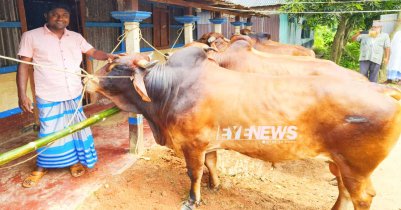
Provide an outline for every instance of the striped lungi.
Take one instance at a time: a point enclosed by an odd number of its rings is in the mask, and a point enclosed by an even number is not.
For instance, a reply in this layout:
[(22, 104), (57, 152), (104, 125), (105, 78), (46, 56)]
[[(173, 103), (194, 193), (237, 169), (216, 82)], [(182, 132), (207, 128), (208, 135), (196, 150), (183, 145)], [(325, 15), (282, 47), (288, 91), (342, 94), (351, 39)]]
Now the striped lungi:
[[(89, 168), (93, 167), (98, 160), (96, 151), (95, 150), (93, 137), (89, 127), (56, 141), (47, 149), (37, 157), (37, 166), (45, 168), (64, 168), (75, 164), (79, 162)], [(41, 125), (40, 127), (39, 138), (42, 138), (54, 133), (65, 128), (73, 116), (82, 96), (77, 97), (77, 98), (70, 100), (58, 102), (50, 102), (37, 97), (37, 106), (39, 110), (39, 116)], [(86, 119), (81, 106), (70, 126)], [(45, 147), (38, 149), (40, 153)]]
[(387, 75), (387, 79), (392, 80), (401, 80), (401, 72), (394, 70), (388, 70)]

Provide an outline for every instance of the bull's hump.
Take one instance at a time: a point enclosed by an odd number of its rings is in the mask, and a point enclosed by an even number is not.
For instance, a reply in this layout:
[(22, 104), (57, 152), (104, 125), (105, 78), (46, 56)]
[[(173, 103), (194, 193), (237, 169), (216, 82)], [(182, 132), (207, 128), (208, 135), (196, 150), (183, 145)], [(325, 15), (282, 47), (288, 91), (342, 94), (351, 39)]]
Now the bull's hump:
[(188, 47), (177, 51), (170, 57), (167, 63), (168, 66), (174, 67), (195, 66), (202, 62), (206, 61), (207, 59), (207, 55), (204, 50), (201, 49), (196, 47)]

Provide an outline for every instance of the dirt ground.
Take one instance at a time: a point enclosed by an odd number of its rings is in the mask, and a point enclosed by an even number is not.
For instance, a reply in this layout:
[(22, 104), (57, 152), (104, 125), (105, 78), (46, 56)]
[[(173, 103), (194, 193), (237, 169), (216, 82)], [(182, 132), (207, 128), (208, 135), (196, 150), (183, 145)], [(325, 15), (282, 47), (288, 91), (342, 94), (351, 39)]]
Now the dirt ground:
[[(252, 159), (232, 151), (218, 151), (219, 159), (218, 163), (219, 175), (223, 187), (215, 194), (211, 194), (206, 189), (208, 172), (205, 166), (202, 182), (202, 203), (197, 209), (201, 210), (230, 209), (259, 209), (288, 210), (295, 209), (299, 210), (330, 209), (334, 204), (338, 194), (338, 188), (327, 183), (333, 178), (328, 169), (328, 164), (319, 159), (304, 160), (278, 164), (277, 168), (271, 171), (271, 164), (260, 160)], [(182, 202), (187, 199), (190, 185), (190, 180), (186, 174), (185, 163), (183, 159), (176, 157), (174, 153), (166, 148), (157, 145), (148, 150), (143, 156), (151, 159), (149, 160), (141, 159), (130, 168), (121, 174), (104, 181), (103, 186), (91, 196), (81, 205), (79, 209), (145, 209), (156, 210), (179, 209)], [(377, 192), (371, 209), (378, 210), (401, 210), (401, 143), (400, 141), (387, 159), (377, 168), (372, 177), (373, 184)], [(353, 209), (350, 204), (349, 209)]]

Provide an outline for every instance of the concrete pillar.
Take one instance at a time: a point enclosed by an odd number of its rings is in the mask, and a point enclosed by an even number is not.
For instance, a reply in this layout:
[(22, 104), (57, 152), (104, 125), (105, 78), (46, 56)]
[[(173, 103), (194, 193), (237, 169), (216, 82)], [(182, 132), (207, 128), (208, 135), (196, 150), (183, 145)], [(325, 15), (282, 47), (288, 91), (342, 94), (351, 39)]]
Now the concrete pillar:
[(193, 32), (192, 27), (194, 22), (195, 24), (195, 21), (199, 21), (200, 19), (200, 17), (197, 17), (189, 15), (189, 16), (174, 17), (176, 21), (177, 21), (184, 24), (184, 36), (185, 44), (191, 43), (193, 40)]
[[(144, 19), (151, 17), (151, 12), (135, 11), (119, 11), (117, 12), (111, 12), (112, 17), (121, 20), (124, 24), (125, 29), (128, 34), (125, 42), (126, 46), (125, 47), (127, 53), (140, 53), (140, 45), (139, 30), (140, 23)], [(133, 113), (129, 113), (129, 131), (130, 149), (130, 153), (139, 154), (144, 153), (143, 130), (143, 117), (141, 114)], [(132, 4), (131, 7), (135, 7), (135, 4)]]
[(193, 34), (192, 30), (193, 28), (193, 24), (191, 23), (185, 23), (184, 26), (184, 36), (185, 44), (187, 44), (193, 42)]
[(214, 33), (215, 31), (215, 33), (219, 33), (221, 34), (222, 32), (221, 27), (224, 22), (228, 20), (227, 19), (223, 19), (219, 18), (220, 19), (209, 19), (209, 21), (213, 23), (215, 27)]
[(244, 22), (238, 21), (235, 22), (231, 22), (231, 24), (235, 26), (235, 30), (234, 35), (240, 35), (240, 28), (242, 24), (243, 26)]
[(130, 31), (127, 38), (125, 42), (126, 48), (125, 48), (127, 53), (140, 53), (140, 43), (139, 32), (138, 27), (139, 29), (140, 23), (138, 22), (124, 22), (124, 27), (126, 31)]

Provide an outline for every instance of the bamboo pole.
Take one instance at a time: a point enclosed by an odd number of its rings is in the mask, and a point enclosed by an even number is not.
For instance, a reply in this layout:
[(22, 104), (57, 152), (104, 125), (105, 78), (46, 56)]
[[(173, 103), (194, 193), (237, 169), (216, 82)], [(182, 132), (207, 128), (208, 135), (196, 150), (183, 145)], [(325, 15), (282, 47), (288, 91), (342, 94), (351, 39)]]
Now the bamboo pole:
[(81, 130), (92, 125), (102, 121), (109, 117), (110, 117), (122, 111), (118, 107), (114, 107), (109, 109), (102, 112), (98, 113), (91, 117), (79, 123), (73, 125), (48, 136), (29, 143), (25, 145), (15, 149), (7, 152), (0, 155), (0, 166), (27, 154), (40, 148), (43, 147), (52, 142)]

